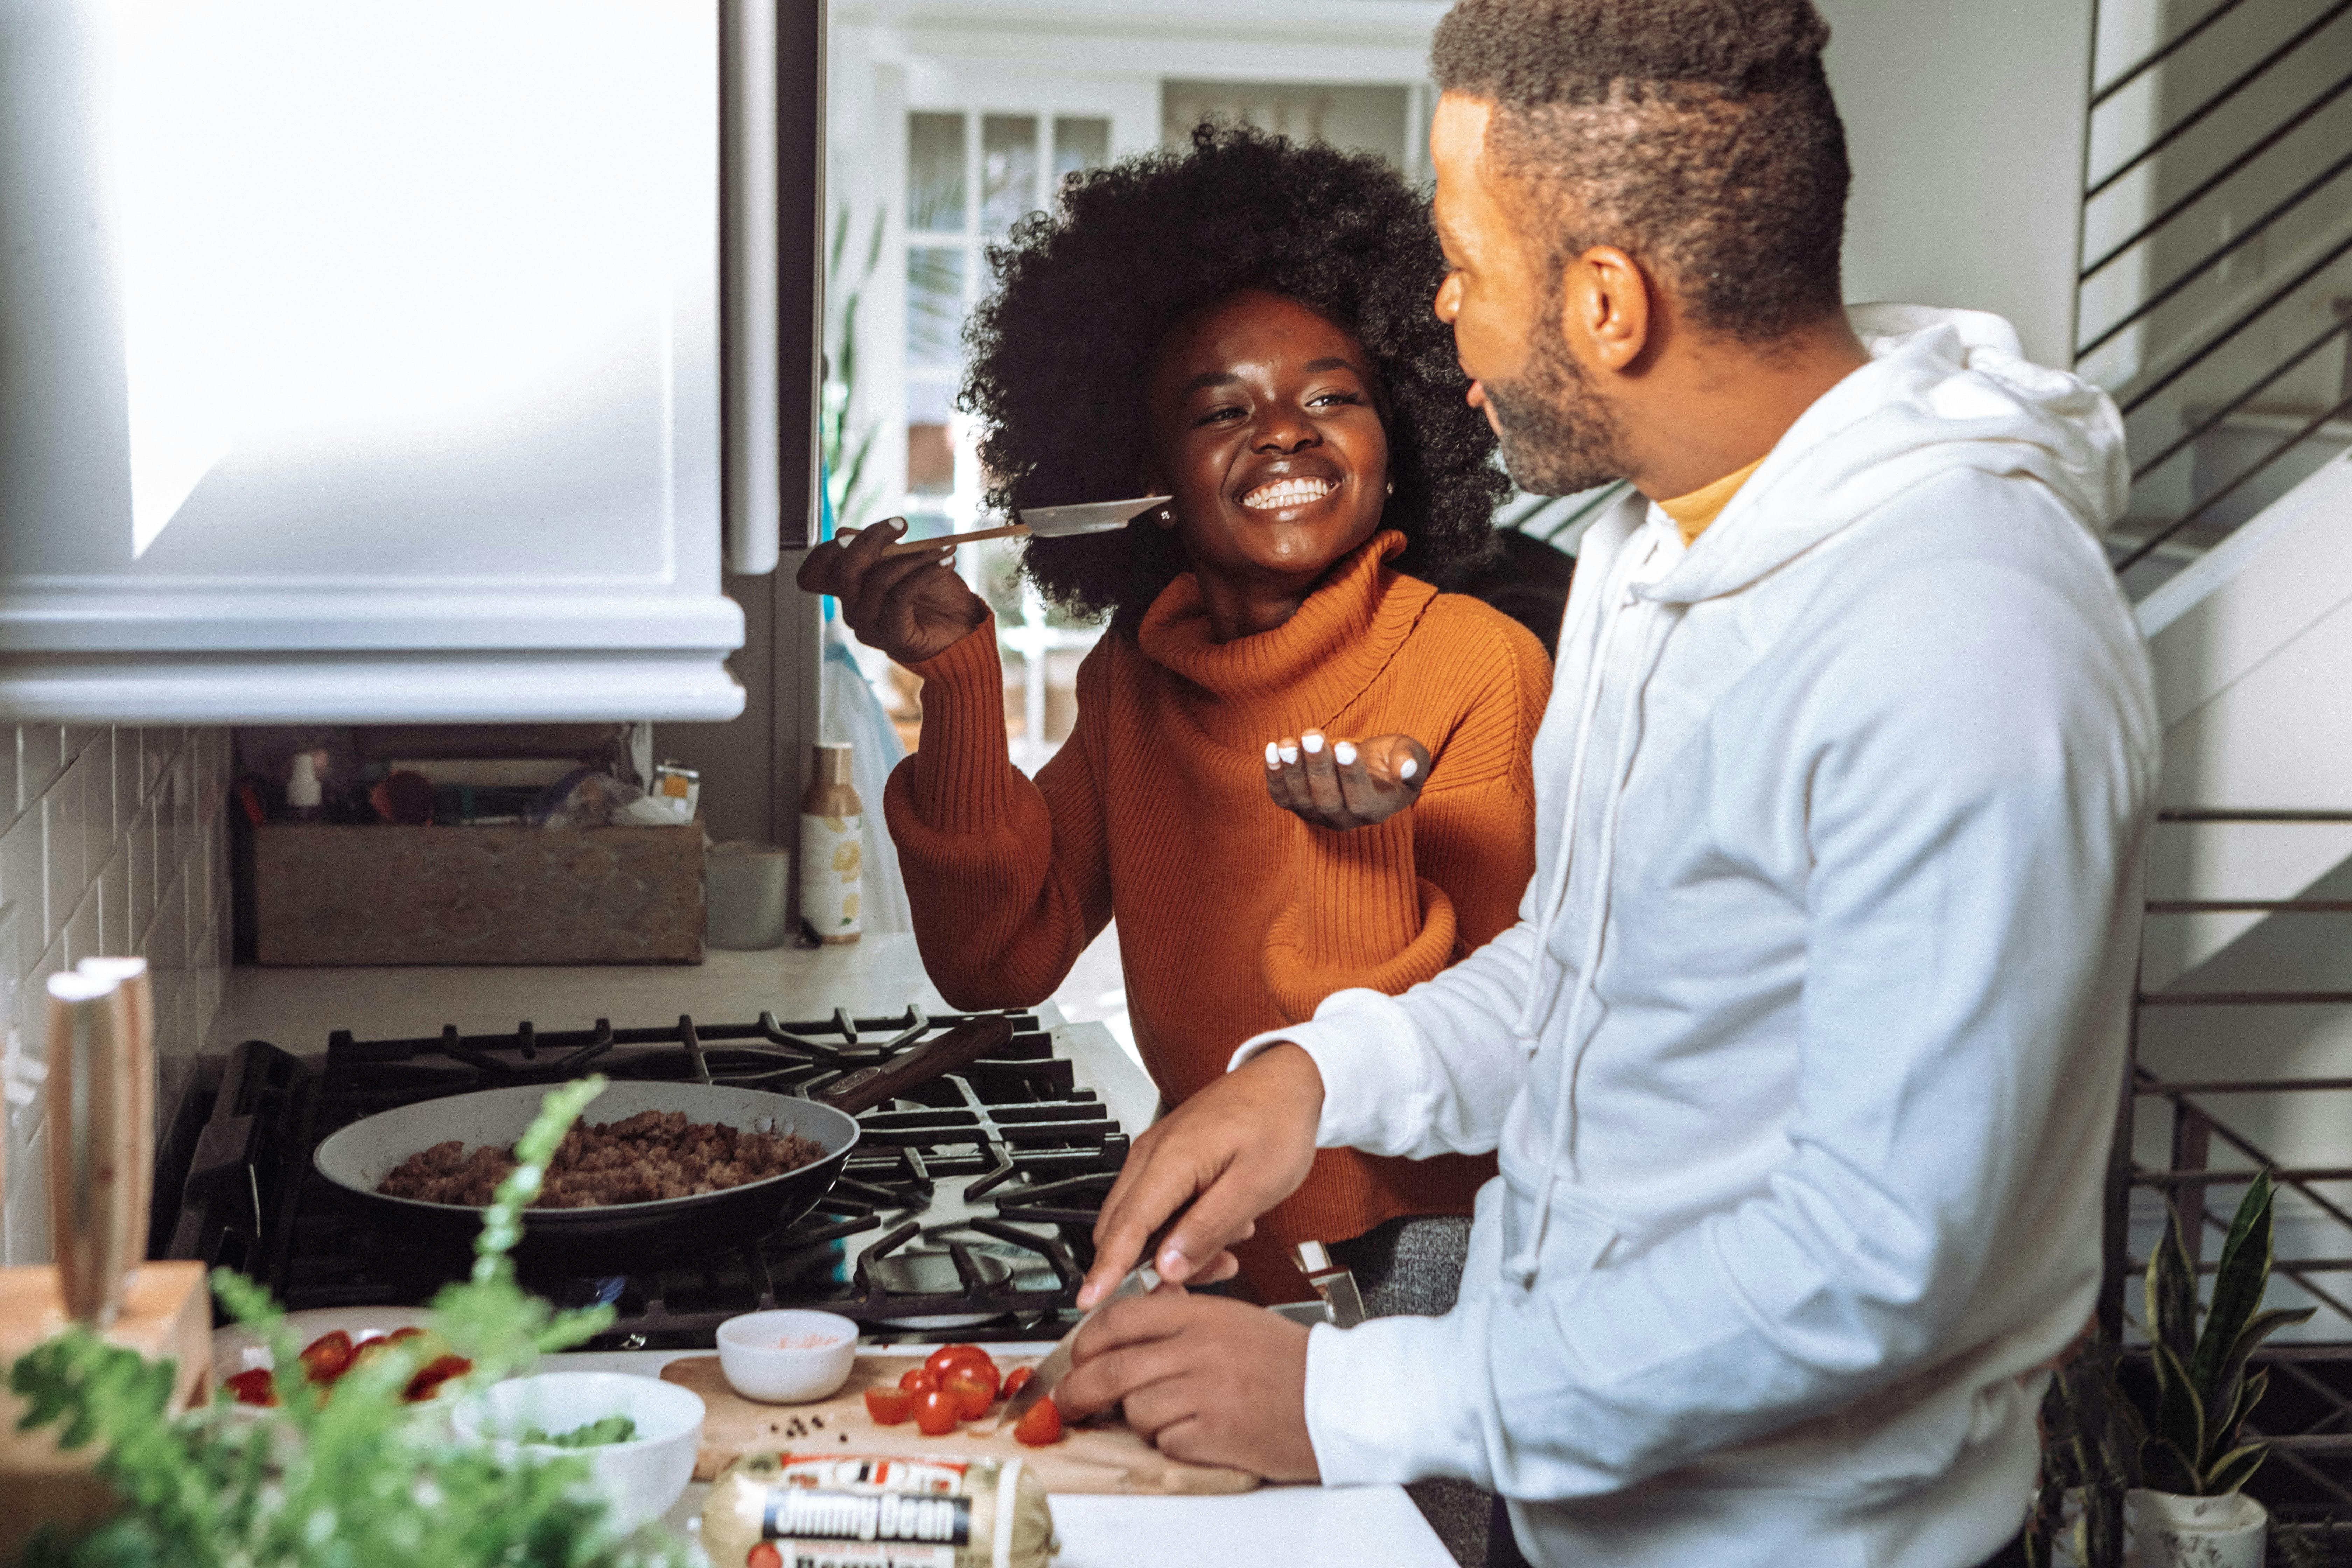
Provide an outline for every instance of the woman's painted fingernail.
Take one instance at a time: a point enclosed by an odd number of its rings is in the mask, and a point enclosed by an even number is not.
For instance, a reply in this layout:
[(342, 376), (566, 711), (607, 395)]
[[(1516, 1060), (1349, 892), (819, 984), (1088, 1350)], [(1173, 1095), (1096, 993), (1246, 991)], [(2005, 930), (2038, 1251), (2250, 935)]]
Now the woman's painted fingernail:
[(1270, 768), (1277, 767), (1281, 761), (1279, 749), (1275, 742), (1269, 742), (1266, 745), (1265, 753), (1266, 764)]
[(886, 521), (884, 526), (890, 528), (894, 532), (904, 533), (909, 526), (905, 519), (894, 517)]
[(1418, 771), (1418, 764), (1415, 760), (1408, 758), (1399, 766), (1399, 777), (1402, 780), (1411, 780)]
[(1293, 746), (1277, 747), (1279, 756), (1286, 763), (1296, 763), (1299, 759), (1299, 750)]
[(1311, 731), (1303, 736), (1302, 742), (1305, 750), (1311, 754), (1319, 754), (1323, 749), (1326, 739), (1319, 733)]
[(1336, 762), (1342, 765), (1353, 765), (1357, 760), (1357, 749), (1351, 742), (1341, 742), (1335, 744), (1333, 753)]

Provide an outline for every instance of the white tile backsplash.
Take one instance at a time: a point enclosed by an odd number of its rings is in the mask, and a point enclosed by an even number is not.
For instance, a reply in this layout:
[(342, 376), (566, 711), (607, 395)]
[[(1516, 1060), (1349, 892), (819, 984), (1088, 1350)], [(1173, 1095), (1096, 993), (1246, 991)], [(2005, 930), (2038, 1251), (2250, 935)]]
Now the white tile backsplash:
[[(168, 1127), (196, 1075), (198, 1051), (220, 999), (230, 948), (226, 821), (219, 805), (229, 766), (228, 734), (216, 730), (0, 724), (0, 1045), (13, 1035), (20, 1059), (45, 1065), (43, 984), (49, 974), (88, 955), (130, 952), (153, 963), (158, 1015), (158, 1114)], [(50, 1254), (46, 1162), (48, 1097), (29, 1073), (12, 1069), (27, 1086), (5, 1110), (0, 1167), (7, 1185), (0, 1205), (0, 1256), (11, 1264), (46, 1261)]]

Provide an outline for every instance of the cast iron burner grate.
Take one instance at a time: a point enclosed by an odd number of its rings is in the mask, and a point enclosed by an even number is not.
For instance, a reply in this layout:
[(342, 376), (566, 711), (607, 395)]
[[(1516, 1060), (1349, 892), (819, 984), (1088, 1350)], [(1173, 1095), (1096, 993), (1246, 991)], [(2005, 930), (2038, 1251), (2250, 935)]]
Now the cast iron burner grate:
[[(530, 1279), (532, 1286), (568, 1306), (609, 1301), (618, 1317), (600, 1346), (707, 1347), (726, 1317), (772, 1307), (813, 1307), (856, 1319), (876, 1336), (1054, 1337), (1074, 1318), (1070, 1303), (1087, 1263), (1093, 1218), (1127, 1154), (1128, 1140), (1090, 1089), (1080, 1089), (1034, 1014), (1010, 1014), (1015, 1031), (1007, 1048), (860, 1116), (861, 1140), (831, 1191), (796, 1224), (741, 1246), (675, 1259), (631, 1278)], [(231, 1267), (263, 1279), (289, 1309), (420, 1303), (464, 1270), (464, 1261), (417, 1250), (386, 1224), (352, 1215), (311, 1169), (311, 1152), (324, 1136), (368, 1114), (473, 1089), (559, 1082), (595, 1070), (616, 1079), (695, 1080), (791, 1092), (819, 1091), (836, 1077), (881, 1062), (972, 1015), (929, 1016), (911, 1005), (900, 1016), (788, 1023), (711, 1024), (685, 1016), (665, 1027), (541, 1032), (526, 1021), (512, 1032), (364, 1041), (337, 1031), (321, 1062), (250, 1040), (236, 1048), (192, 1159), (168, 1255)]]

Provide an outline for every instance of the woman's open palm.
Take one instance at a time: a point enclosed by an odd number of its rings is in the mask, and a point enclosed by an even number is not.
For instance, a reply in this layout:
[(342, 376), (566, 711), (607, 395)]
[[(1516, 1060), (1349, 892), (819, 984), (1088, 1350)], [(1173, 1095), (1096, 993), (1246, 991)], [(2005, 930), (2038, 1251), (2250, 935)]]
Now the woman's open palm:
[(1432, 761), (1424, 746), (1408, 735), (1390, 734), (1360, 741), (1337, 740), (1310, 730), (1304, 736), (1268, 742), (1265, 752), (1267, 787), (1274, 803), (1316, 825), (1338, 830), (1374, 826), (1412, 805), (1429, 777)]
[(988, 606), (952, 569), (954, 546), (944, 545), (886, 558), (882, 551), (904, 536), (905, 520), (895, 518), (866, 530), (845, 534), (812, 549), (795, 576), (799, 586), (808, 592), (832, 595), (840, 601), (845, 623), (859, 639), (905, 666), (936, 657), (986, 622)]

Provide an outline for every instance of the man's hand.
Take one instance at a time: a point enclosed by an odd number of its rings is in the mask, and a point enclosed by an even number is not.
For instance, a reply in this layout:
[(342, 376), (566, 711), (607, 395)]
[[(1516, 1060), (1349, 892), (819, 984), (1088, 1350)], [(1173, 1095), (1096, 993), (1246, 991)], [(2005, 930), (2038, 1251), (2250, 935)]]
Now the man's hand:
[(905, 520), (896, 519), (818, 545), (808, 552), (795, 577), (802, 590), (837, 596), (845, 624), (858, 638), (902, 665), (913, 665), (939, 655), (984, 623), (989, 613), (985, 603), (952, 571), (953, 545), (919, 551), (885, 560), (881, 552), (905, 535)]
[(1331, 740), (1313, 730), (1299, 738), (1286, 737), (1266, 745), (1266, 784), (1274, 803), (1312, 823), (1336, 831), (1372, 826), (1413, 804), (1430, 774), (1431, 758), (1424, 746), (1408, 735), (1391, 734), (1360, 741)]
[(1127, 1421), (1162, 1451), (1186, 1462), (1230, 1466), (1278, 1481), (1309, 1481), (1320, 1478), (1303, 1408), (1310, 1331), (1275, 1313), (1232, 1299), (1167, 1289), (1115, 1302), (1084, 1324), (1074, 1345), (1075, 1366), (1052, 1395), (1066, 1418), (1074, 1421), (1122, 1403)]
[(1095, 1226), (1096, 1260), (1076, 1300), (1087, 1308), (1115, 1287), (1139, 1260), (1148, 1239), (1190, 1201), (1192, 1205), (1163, 1240), (1153, 1264), (1170, 1283), (1203, 1282), (1230, 1276), (1234, 1265), (1223, 1250), (1251, 1233), (1257, 1216), (1298, 1188), (1311, 1168), (1324, 1090), (1314, 1058), (1294, 1045), (1280, 1042), (1206, 1088), (1144, 1132), (1135, 1142)]

